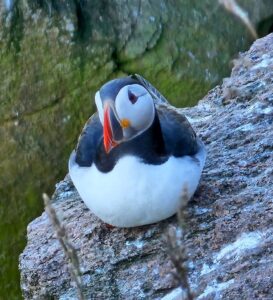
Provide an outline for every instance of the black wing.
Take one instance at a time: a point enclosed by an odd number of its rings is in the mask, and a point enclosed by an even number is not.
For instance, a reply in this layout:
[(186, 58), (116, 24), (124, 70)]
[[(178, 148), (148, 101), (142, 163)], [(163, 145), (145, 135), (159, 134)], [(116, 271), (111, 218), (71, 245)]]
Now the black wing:
[(141, 85), (147, 89), (155, 101), (156, 104), (163, 104), (161, 103), (169, 104), (168, 100), (150, 83), (143, 77), (142, 76), (138, 74), (133, 74), (135, 75), (131, 75), (132, 78), (137, 80)]
[(98, 113), (95, 113), (95, 114), (91, 116), (85, 125), (81, 134), (79, 137), (77, 146), (76, 151), (76, 155), (75, 160), (78, 165), (82, 167), (90, 167), (92, 164), (95, 158), (98, 146), (100, 145), (102, 139), (103, 131), (102, 126), (99, 119)]
[(196, 154), (198, 150), (197, 138), (195, 133), (187, 119), (184, 115), (178, 112), (171, 106), (166, 98), (151, 84), (144, 78), (137, 74), (132, 75), (132, 77), (137, 79), (149, 92), (154, 99), (158, 114), (161, 127), (166, 150), (168, 154), (169, 153), (175, 156), (192, 155)]
[(197, 153), (198, 149), (197, 137), (195, 133), (187, 119), (184, 115), (178, 112), (170, 106), (162, 105), (157, 106), (157, 111), (162, 131), (162, 133), (167, 153), (169, 153), (177, 157), (187, 155), (193, 155)]

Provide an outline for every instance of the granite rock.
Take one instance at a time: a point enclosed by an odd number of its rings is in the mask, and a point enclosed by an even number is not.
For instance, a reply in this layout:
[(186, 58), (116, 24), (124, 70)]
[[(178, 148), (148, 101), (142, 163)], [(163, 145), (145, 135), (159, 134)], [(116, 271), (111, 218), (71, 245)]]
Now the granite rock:
[[(186, 230), (184, 245), (188, 253), (188, 276), (191, 288), (196, 294), (198, 299), (273, 299), (273, 224), (273, 199), (272, 195), (273, 171), (273, 33), (264, 38), (257, 40), (248, 51), (244, 53), (236, 60), (230, 77), (225, 79), (194, 107), (181, 110), (188, 118), (205, 143), (208, 151), (207, 161), (198, 190), (187, 207)], [(84, 291), (87, 299), (162, 299), (179, 299), (182, 292), (174, 276), (175, 270), (167, 251), (165, 235), (169, 227), (179, 228), (175, 217), (157, 224), (130, 229), (108, 228), (87, 209), (67, 176), (63, 181), (59, 183), (53, 196), (55, 210), (61, 219), (73, 244), (78, 251), (83, 275)], [(76, 293), (68, 271), (65, 257), (46, 214), (44, 213), (28, 225), (28, 243), (20, 258), (21, 288), (25, 299), (76, 299)]]

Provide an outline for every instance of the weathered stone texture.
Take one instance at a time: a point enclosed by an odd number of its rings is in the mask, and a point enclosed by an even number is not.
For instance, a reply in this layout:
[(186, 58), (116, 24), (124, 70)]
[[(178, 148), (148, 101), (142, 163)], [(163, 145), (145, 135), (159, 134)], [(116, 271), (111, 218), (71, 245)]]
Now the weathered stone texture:
[[(273, 215), (273, 94), (273, 34), (255, 42), (248, 52), (241, 55), (236, 61), (230, 78), (226, 78), (221, 86), (216, 87), (195, 107), (182, 110), (187, 116), (207, 146), (208, 156), (200, 186), (196, 194), (188, 206), (187, 231), (185, 244), (189, 254), (189, 279), (193, 290), (199, 295), (197, 299), (273, 299), (273, 227), (272, 223)], [(54, 196), (54, 207), (65, 225), (72, 242), (78, 250), (83, 272), (84, 290), (89, 299), (157, 299), (169, 293), (177, 284), (171, 273), (174, 269), (166, 252), (165, 231), (170, 226), (176, 226), (175, 217), (154, 225), (131, 229), (109, 229), (88, 210), (80, 199), (69, 178), (69, 176), (57, 186)], [(46, 299), (52, 297), (59, 299), (75, 299), (75, 291), (71, 283), (64, 256), (47, 216), (44, 212), (43, 215), (28, 225), (28, 245), (20, 256), (21, 286), (25, 299)]]

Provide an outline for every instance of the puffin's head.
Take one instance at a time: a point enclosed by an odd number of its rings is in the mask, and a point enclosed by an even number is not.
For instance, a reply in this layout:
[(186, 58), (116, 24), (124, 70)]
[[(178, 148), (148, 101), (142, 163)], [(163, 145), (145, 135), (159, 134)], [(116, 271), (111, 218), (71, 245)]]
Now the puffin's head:
[(130, 76), (124, 78), (113, 80), (107, 83), (96, 93), (95, 100), (99, 115), (103, 128), (103, 135), (105, 151), (109, 153), (113, 148), (119, 144), (132, 139), (144, 132), (152, 125), (155, 115), (155, 108), (153, 99), (149, 92), (135, 79)]

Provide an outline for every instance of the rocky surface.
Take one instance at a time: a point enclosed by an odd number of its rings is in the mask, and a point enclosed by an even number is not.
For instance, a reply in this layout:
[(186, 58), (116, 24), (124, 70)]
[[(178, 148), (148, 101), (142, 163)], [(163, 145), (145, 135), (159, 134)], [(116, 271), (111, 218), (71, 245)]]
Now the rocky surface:
[[(222, 85), (215, 88), (195, 107), (182, 110), (187, 116), (207, 146), (208, 154), (206, 165), (198, 191), (188, 206), (187, 228), (185, 239), (185, 246), (188, 252), (189, 281), (192, 289), (198, 295), (198, 299), (273, 299), (273, 224), (273, 199), (272, 195), (273, 175), (273, 34), (255, 42), (248, 52), (244, 53), (235, 61), (231, 76), (223, 81)], [(181, 291), (173, 275), (174, 269), (166, 250), (166, 242), (164, 236), (169, 225), (177, 228), (175, 217), (154, 225), (131, 229), (109, 229), (94, 216), (81, 201), (70, 180), (67, 176), (64, 181), (58, 184), (54, 196), (54, 206), (63, 223), (72, 242), (78, 251), (83, 275), (84, 291), (87, 299), (158, 299), (165, 296), (169, 299), (178, 299)], [(71, 282), (64, 255), (47, 216), (43, 214), (28, 225), (28, 244), (20, 257), (21, 287), (25, 299), (76, 299), (76, 292)]]
[[(197, 1), (181, 0), (177, 1), (157, 0), (144, 1), (134, 0), (93, 1), (71, 0), (57, 1), (53, 0), (0, 1), (0, 13), (6, 21), (1, 20), (0, 41), (0, 140), (1, 163), (0, 182), (0, 238), (1, 242), (0, 255), (0, 290), (6, 289), (8, 295), (15, 290), (12, 284), (18, 264), (14, 259), (23, 248), (26, 224), (35, 216), (39, 215), (42, 209), (40, 198), (42, 191), (51, 192), (55, 182), (65, 175), (68, 156), (84, 123), (94, 108), (93, 103), (95, 91), (106, 81), (111, 78), (137, 72), (159, 86), (161, 91), (174, 103), (180, 106), (193, 104), (223, 77), (227, 75), (230, 60), (237, 52), (247, 48), (251, 41), (251, 37), (240, 21), (236, 20), (214, 1), (209, 0)], [(258, 29), (263, 22), (261, 34), (268, 31), (267, 23), (263, 23), (273, 12), (272, 4), (267, 0), (241, 0), (241, 4), (249, 13), (251, 20)]]

